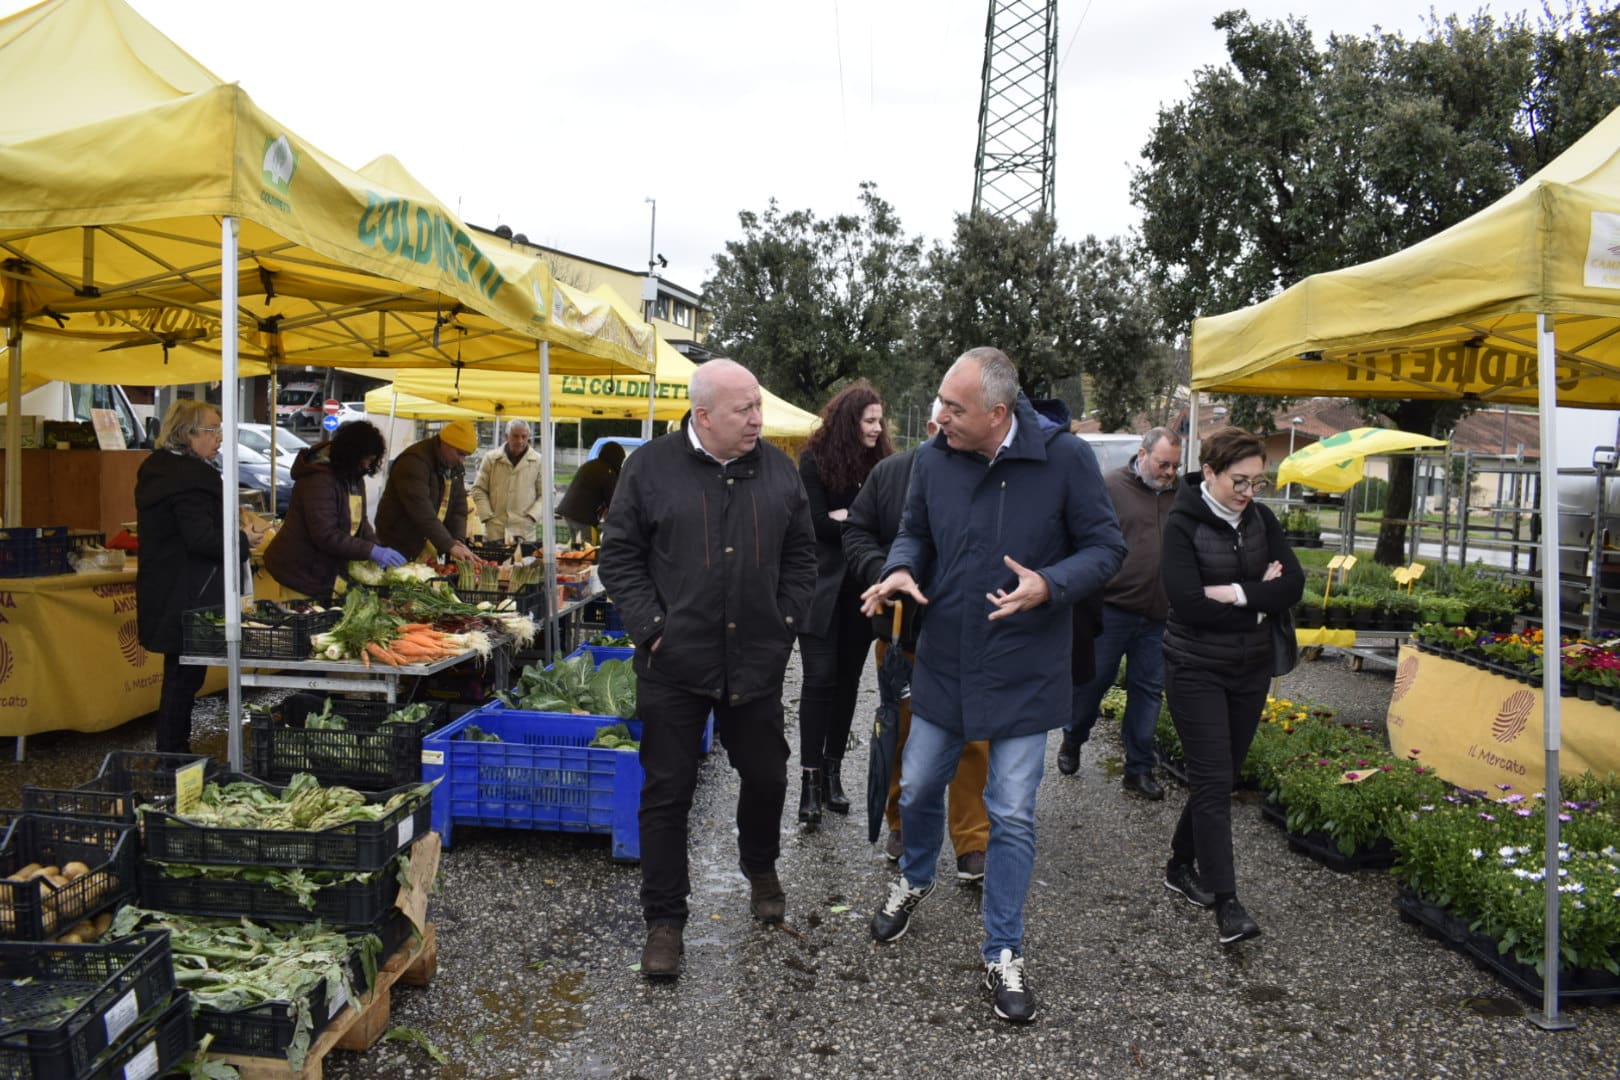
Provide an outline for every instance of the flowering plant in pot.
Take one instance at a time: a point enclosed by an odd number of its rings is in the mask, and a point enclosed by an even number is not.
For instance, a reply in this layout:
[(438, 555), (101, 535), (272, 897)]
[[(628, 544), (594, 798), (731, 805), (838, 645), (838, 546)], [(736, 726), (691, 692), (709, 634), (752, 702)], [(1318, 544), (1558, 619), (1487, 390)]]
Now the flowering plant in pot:
[[(1507, 784), (1492, 795), (1455, 793), (1408, 809), (1391, 820), (1389, 832), (1398, 852), (1393, 872), (1417, 897), (1442, 907), (1462, 924), (1496, 941), (1499, 952), (1544, 973), (1546, 804), (1541, 792), (1517, 793)], [(1562, 826), (1558, 851), (1561, 967), (1620, 974), (1620, 790), (1613, 774), (1602, 778), (1589, 775), (1565, 781), (1565, 798), (1556, 810)]]
[(1243, 765), (1242, 777), (1252, 781), (1270, 799), (1275, 799), (1281, 773), (1301, 762), (1314, 760), (1328, 753), (1364, 754), (1381, 752), (1383, 746), (1376, 737), (1364, 731), (1339, 724), (1330, 709), (1312, 707), (1303, 719), (1299, 719), (1286, 726), (1280, 723), (1261, 723)]
[(1304, 835), (1324, 833), (1343, 856), (1372, 849), (1387, 840), (1389, 818), (1441, 799), (1452, 789), (1431, 770), (1415, 761), (1405, 761), (1383, 751), (1364, 755), (1343, 752), (1304, 760), (1282, 770), (1278, 778), (1277, 797), (1286, 810), (1288, 831)]

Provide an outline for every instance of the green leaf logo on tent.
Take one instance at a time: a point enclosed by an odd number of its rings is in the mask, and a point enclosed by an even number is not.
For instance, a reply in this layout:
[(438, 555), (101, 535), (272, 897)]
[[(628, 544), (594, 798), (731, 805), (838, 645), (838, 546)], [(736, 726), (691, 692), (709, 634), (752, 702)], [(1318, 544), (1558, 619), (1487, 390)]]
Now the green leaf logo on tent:
[(265, 183), (275, 188), (284, 194), (288, 192), (298, 164), (298, 156), (292, 149), (286, 136), (283, 134), (267, 142), (262, 164), (262, 173)]

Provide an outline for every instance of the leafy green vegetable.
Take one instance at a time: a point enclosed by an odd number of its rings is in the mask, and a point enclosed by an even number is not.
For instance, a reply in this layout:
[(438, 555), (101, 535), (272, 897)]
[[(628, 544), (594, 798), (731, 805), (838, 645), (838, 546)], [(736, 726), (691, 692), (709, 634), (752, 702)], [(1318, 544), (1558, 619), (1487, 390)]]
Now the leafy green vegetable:
[(502, 691), (497, 694), (508, 707), (536, 711), (590, 714), (634, 719), (636, 715), (636, 682), (631, 662), (624, 660), (604, 660), (598, 667), (589, 653), (561, 660), (547, 669), (532, 665), (524, 668), (513, 691)]
[(396, 1026), (389, 1029), (382, 1037), (385, 1041), (402, 1042), (419, 1047), (438, 1063), (448, 1063), (449, 1059), (447, 1055), (428, 1039), (426, 1035), (417, 1029), (401, 1026)]
[(462, 738), (469, 741), (502, 742), (501, 738), (498, 734), (486, 732), (476, 725), (469, 725), (462, 731)]
[[(180, 818), (194, 825), (223, 828), (316, 831), (353, 821), (382, 821), (404, 804), (430, 796), (432, 785), (419, 785), (397, 793), (383, 802), (367, 803), (364, 793), (342, 786), (323, 787), (311, 773), (297, 773), (279, 795), (270, 786), (254, 781), (237, 781), (222, 785), (213, 781), (205, 785), (197, 805)], [(146, 805), (140, 809), (167, 812), (164, 808)]]
[(607, 727), (599, 728), (588, 746), (590, 747), (623, 750), (639, 750), (639, 743), (633, 737), (627, 726), (622, 723)]

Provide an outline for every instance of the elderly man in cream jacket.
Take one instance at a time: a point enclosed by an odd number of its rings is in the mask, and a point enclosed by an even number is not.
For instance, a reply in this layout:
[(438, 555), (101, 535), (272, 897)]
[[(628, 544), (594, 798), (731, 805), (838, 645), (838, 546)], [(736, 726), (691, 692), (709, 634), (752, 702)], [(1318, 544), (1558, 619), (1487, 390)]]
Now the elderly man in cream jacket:
[(488, 452), (480, 464), (471, 494), (478, 518), (483, 522), (485, 537), (501, 540), (534, 540), (536, 524), (546, 512), (546, 501), (544, 496), (541, 457), (530, 445), (530, 428), (524, 421), (516, 420), (508, 425), (504, 445)]

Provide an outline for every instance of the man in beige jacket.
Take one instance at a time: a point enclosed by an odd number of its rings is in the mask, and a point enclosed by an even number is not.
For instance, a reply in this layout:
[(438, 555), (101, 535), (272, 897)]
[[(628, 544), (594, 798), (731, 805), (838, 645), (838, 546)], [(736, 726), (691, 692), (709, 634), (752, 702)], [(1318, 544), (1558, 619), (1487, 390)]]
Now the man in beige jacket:
[(483, 522), (485, 536), (493, 540), (534, 540), (536, 524), (546, 512), (541, 457), (530, 445), (530, 427), (523, 420), (514, 420), (507, 427), (505, 445), (489, 452), (481, 462), (471, 494), (478, 518)]

